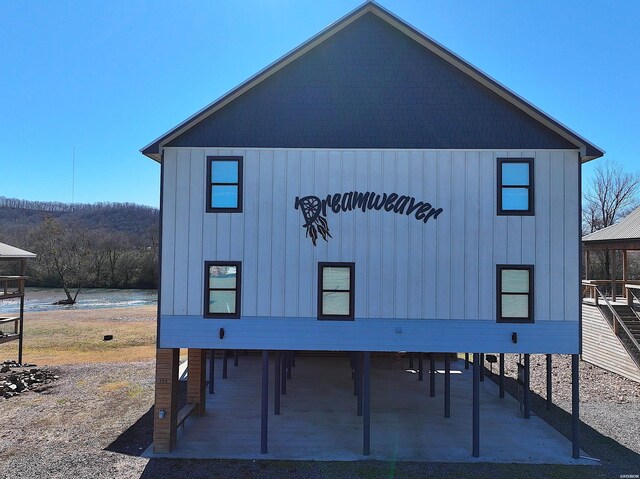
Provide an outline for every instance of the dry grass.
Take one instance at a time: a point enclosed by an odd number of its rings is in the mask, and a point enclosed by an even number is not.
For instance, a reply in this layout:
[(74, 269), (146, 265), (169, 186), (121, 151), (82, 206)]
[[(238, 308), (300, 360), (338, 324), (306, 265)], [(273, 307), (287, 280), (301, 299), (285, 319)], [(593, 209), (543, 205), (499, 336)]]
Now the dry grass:
[[(24, 361), (41, 365), (79, 364), (105, 362), (132, 362), (153, 359), (155, 355), (156, 321), (156, 306), (141, 306), (139, 307), (68, 311), (64, 310), (32, 313), (25, 314)], [(7, 358), (16, 356), (17, 342), (13, 342), (2, 351)], [(110, 341), (103, 341), (103, 337), (110, 334), (115, 338)]]

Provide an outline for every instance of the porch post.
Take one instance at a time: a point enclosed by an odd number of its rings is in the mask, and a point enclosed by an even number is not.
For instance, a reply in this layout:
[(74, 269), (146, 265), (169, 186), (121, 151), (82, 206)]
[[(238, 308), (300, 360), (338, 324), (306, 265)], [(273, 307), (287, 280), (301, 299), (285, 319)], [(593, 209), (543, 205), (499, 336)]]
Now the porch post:
[(261, 454), (266, 454), (268, 451), (267, 447), (268, 433), (268, 395), (269, 383), (268, 385), (269, 377), (269, 350), (262, 350), (262, 372), (261, 417)]
[(209, 394), (214, 394), (214, 382), (215, 374), (214, 376), (215, 362), (215, 350), (210, 350), (209, 367)]
[(530, 416), (530, 354), (526, 353), (528, 354), (524, 354), (524, 385), (523, 389), (524, 401), (524, 418), (529, 420)]
[(465, 353), (465, 369), (469, 369), (469, 353)]
[(473, 384), (472, 429), (472, 453), (473, 457), (479, 457), (479, 417), (480, 409), (479, 405), (480, 397), (479, 399), (480, 391), (480, 357), (479, 353), (473, 353)]
[(435, 397), (435, 355), (432, 351), (432, 353), (429, 353), (430, 369), (430, 385), (429, 389), (430, 393), (430, 397)]
[(224, 348), (223, 353), (223, 362), (222, 377), (223, 379), (227, 379), (228, 375), (228, 350)]
[(366, 456), (370, 455), (370, 352), (366, 351), (363, 355), (363, 389), (362, 393), (363, 399), (363, 454)]
[(572, 357), (572, 457), (577, 460), (580, 456), (580, 429), (579, 406), (579, 354), (573, 354)]
[(611, 277), (612, 297), (612, 301), (615, 302), (616, 300), (616, 280), (617, 274), (616, 259), (615, 254), (616, 250), (612, 249), (611, 251), (610, 249), (611, 261)]
[(504, 399), (505, 395), (504, 377), (505, 371), (505, 367), (504, 362), (505, 358), (504, 353), (500, 353), (499, 356), (500, 360), (499, 369), (499, 397)]
[(281, 352), (276, 350), (275, 355), (274, 380), (274, 415), (280, 415), (280, 402), (281, 384), (280, 386), (281, 378)]
[(622, 250), (623, 256), (623, 261), (622, 265), (623, 269), (622, 273), (623, 275), (623, 290), (624, 298), (627, 299), (627, 303), (630, 304), (629, 299), (630, 296), (625, 286), (627, 282), (628, 263), (627, 258), (627, 252), (626, 248)]
[(445, 406), (445, 410), (444, 414), (445, 418), (450, 418), (450, 361), (449, 354), (445, 352), (445, 379), (444, 388)]
[(418, 375), (418, 380), (421, 381), (423, 380), (423, 353), (421, 352), (419, 353), (418, 354), (418, 370), (419, 368)]
[(205, 398), (206, 392), (206, 350), (200, 349), (188, 348), (188, 366), (187, 389), (187, 401), (188, 403), (197, 405), (197, 415), (201, 416), (205, 414), (206, 406), (206, 402)]
[(178, 404), (178, 383), (179, 349), (157, 348), (156, 353), (156, 375), (153, 440), (155, 453), (169, 453), (175, 445), (176, 439)]
[(546, 408), (550, 410), (552, 403), (552, 355), (547, 353), (546, 358), (546, 373), (547, 389), (546, 393), (547, 397)]

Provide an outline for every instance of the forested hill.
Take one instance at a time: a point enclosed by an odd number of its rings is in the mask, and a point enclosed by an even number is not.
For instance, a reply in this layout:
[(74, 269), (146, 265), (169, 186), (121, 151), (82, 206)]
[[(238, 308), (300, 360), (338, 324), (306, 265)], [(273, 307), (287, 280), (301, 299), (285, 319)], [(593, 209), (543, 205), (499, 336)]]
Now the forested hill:
[(0, 197), (0, 241), (20, 247), (26, 247), (26, 235), (40, 224), (44, 218), (55, 218), (66, 224), (85, 230), (100, 230), (135, 235), (147, 235), (151, 228), (158, 228), (159, 210), (151, 207), (129, 203), (70, 204), (58, 202), (42, 202)]
[(157, 259), (159, 230), (159, 210), (151, 207), (128, 203), (69, 204), (57, 202), (42, 202), (0, 197), (0, 241), (36, 253), (37, 259), (28, 263), (30, 285), (55, 286), (73, 285), (83, 287), (129, 288), (133, 287), (154, 288), (157, 283)]

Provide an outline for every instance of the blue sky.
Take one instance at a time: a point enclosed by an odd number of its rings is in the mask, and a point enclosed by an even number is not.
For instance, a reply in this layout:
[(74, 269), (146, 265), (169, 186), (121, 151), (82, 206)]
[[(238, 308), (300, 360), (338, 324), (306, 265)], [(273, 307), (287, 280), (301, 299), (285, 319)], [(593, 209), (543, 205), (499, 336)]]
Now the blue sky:
[[(157, 206), (159, 198), (159, 165), (138, 153), (140, 148), (363, 2), (359, 0), (284, 0), (134, 1), (0, 1), (0, 196), (71, 202), (73, 148), (76, 152), (75, 202), (117, 201)], [(381, 0), (381, 4), (608, 152), (606, 156), (622, 163), (626, 170), (639, 170), (634, 147), (640, 137), (640, 2), (630, 0), (617, 2), (560, 0), (531, 2), (459, 0)], [(594, 168), (594, 161), (585, 167), (584, 176), (587, 181)]]

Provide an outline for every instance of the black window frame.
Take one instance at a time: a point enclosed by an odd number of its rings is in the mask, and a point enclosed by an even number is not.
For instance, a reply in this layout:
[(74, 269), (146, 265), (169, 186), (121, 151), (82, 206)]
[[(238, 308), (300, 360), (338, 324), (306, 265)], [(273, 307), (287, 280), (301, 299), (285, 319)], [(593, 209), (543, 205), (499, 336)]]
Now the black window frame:
[[(206, 213), (241, 213), (243, 210), (243, 156), (207, 156), (207, 174), (206, 183), (207, 187), (206, 202)], [(211, 177), (212, 169), (212, 165), (214, 161), (236, 161), (238, 164), (238, 183), (225, 183), (213, 182)], [(221, 207), (213, 207), (211, 202), (212, 198), (212, 186), (238, 186), (238, 192), (237, 207), (233, 208)]]
[[(496, 319), (498, 323), (535, 323), (534, 312), (534, 265), (508, 264), (500, 264), (496, 266)], [(525, 293), (511, 293), (502, 291), (502, 272), (505, 270), (525, 270), (529, 272), (529, 280), (528, 305), (528, 318), (514, 317), (504, 317), (502, 314), (502, 295), (521, 295)]]
[[(239, 319), (241, 315), (241, 285), (242, 273), (241, 262), (237, 261), (205, 261), (204, 276), (204, 303), (203, 316), (206, 318)], [(210, 291), (236, 291), (235, 313), (213, 313), (209, 311), (209, 295)], [(211, 266), (227, 266), (236, 267), (236, 288), (211, 288), (209, 281), (210, 279), (209, 270)]]
[[(534, 193), (535, 188), (534, 175), (534, 158), (497, 158), (497, 215), (504, 216), (535, 216), (534, 201), (535, 196)], [(502, 185), (503, 164), (519, 164), (527, 164), (529, 168), (529, 185)], [(504, 188), (527, 188), (528, 192), (528, 209), (524, 210), (504, 209), (502, 203), (502, 194)]]
[[(324, 320), (353, 321), (354, 319), (355, 305), (355, 263), (351, 262), (318, 262), (318, 269), (317, 302), (317, 320)], [(349, 315), (322, 314), (322, 293), (328, 291), (323, 289), (323, 269), (327, 267), (349, 268), (350, 272), (349, 291)]]

